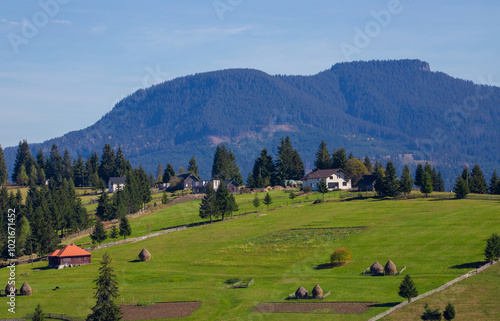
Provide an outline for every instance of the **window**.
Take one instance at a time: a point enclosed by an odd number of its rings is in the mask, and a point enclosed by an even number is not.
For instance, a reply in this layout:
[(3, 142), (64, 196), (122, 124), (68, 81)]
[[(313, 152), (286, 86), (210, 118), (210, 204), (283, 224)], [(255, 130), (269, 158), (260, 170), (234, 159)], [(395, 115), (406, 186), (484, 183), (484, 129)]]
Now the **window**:
[(347, 186), (347, 182), (343, 182), (343, 186)]

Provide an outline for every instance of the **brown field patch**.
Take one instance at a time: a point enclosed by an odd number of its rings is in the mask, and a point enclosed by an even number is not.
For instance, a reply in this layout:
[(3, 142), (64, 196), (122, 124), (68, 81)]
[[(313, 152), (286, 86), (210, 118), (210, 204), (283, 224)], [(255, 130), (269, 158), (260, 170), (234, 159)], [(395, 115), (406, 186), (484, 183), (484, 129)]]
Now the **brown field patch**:
[(361, 314), (365, 312), (376, 303), (374, 302), (313, 302), (309, 303), (303, 302), (298, 303), (262, 303), (253, 309), (253, 312), (270, 313), (324, 313), (347, 314)]
[(178, 318), (188, 317), (201, 306), (202, 302), (167, 302), (163, 303), (156, 303), (150, 306), (137, 306), (127, 305), (121, 306), (123, 316), (122, 320), (136, 320), (155, 319)]

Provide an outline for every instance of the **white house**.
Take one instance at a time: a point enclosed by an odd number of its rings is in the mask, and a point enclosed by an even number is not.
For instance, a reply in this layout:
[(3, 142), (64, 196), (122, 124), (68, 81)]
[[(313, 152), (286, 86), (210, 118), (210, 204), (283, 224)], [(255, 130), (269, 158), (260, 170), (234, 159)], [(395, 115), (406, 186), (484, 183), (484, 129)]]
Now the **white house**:
[(303, 187), (307, 186), (312, 188), (312, 190), (317, 190), (320, 183), (321, 179), (325, 179), (327, 186), (329, 190), (348, 190), (352, 188), (351, 179), (347, 175), (342, 169), (325, 169), (323, 170), (317, 170), (310, 173), (305, 176), (301, 179), (303, 183)]
[(108, 190), (110, 194), (119, 190), (123, 190), (125, 186), (126, 181), (126, 177), (111, 177), (108, 182)]

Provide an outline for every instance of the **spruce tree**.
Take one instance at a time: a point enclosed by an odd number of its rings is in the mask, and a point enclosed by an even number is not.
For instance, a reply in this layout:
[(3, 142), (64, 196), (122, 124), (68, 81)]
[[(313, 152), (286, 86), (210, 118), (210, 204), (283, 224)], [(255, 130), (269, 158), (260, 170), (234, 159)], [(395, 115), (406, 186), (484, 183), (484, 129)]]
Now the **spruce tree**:
[(123, 236), (125, 240), (126, 238), (126, 237), (131, 235), (132, 232), (131, 227), (128, 220), (126, 216), (122, 216), (120, 220), (119, 227), (119, 232), (120, 236)]
[(109, 178), (114, 176), (116, 172), (116, 155), (110, 144), (105, 144), (102, 153), (101, 158), (101, 162), (99, 166), (98, 171), (99, 178), (103, 180), (107, 184)]
[(62, 165), (61, 172), (62, 178), (68, 180), (73, 177), (73, 167), (71, 158), (67, 149), (65, 149), (63, 158), (62, 159)]
[(324, 202), (325, 194), (329, 192), (328, 186), (327, 185), (325, 179), (322, 178), (320, 181), (320, 183), (318, 185), (318, 191), (322, 194), (323, 200)]
[(469, 193), (469, 188), (468, 184), (466, 180), (464, 180), (462, 176), (458, 176), (458, 177), (454, 186), (453, 191), (455, 194), (456, 198), (457, 198), (461, 199), (466, 197)]
[(169, 183), (170, 179), (174, 177), (176, 175), (175, 170), (171, 163), (168, 163), (166, 166), (166, 167), (163, 174), (163, 183)]
[(102, 221), (98, 218), (97, 217), (95, 223), (94, 227), (94, 231), (89, 235), (92, 240), (100, 245), (103, 241), (107, 239), (108, 235), (104, 228)]
[(252, 202), (253, 206), (254, 206), (256, 211), (254, 212), (258, 212), (258, 208), (260, 205), (260, 200), (258, 196), (258, 193), (256, 193), (254, 198)]
[(110, 238), (114, 239), (118, 238), (119, 234), (119, 231), (115, 225), (114, 225), (111, 230), (110, 233)]
[(112, 176), (117, 177), (121, 177), (125, 176), (126, 172), (131, 171), (132, 167), (130, 163), (125, 157), (123, 152), (120, 146), (116, 154), (116, 157), (114, 161), (114, 170)]
[(470, 191), (471, 193), (482, 194), (486, 194), (488, 187), (486, 179), (484, 177), (483, 173), (478, 164), (477, 165), (476, 163), (471, 172), (470, 181), (469, 188), (470, 186)]
[(209, 182), (206, 187), (205, 195), (202, 200), (200, 205), (199, 212), (199, 216), (203, 219), (209, 218), (211, 223), (212, 223), (212, 219), (213, 217), (217, 217), (219, 211), (217, 206), (216, 195), (211, 182)]
[(120, 307), (115, 304), (114, 300), (118, 295), (118, 283), (116, 274), (111, 266), (112, 260), (106, 252), (102, 257), (101, 266), (99, 269), (99, 277), (95, 280), (96, 286), (95, 288), (96, 292), (94, 296), (96, 300), (95, 306), (91, 308), (92, 312), (87, 318), (87, 321), (119, 321), (122, 317), (122, 313)]
[(278, 146), (277, 160), (276, 163), (276, 175), (277, 183), (281, 184), (286, 180), (298, 180), (304, 176), (304, 165), (299, 154), (297, 150), (293, 149), (289, 136), (285, 138), (281, 138), (280, 146)]
[(46, 173), (48, 180), (53, 179), (57, 181), (57, 182), (61, 182), (62, 180), (63, 159), (61, 155), (59, 154), (57, 145), (53, 144), (51, 148), (47, 166), (48, 172)]
[(340, 148), (336, 150), (334, 150), (332, 157), (332, 167), (336, 169), (342, 169), (345, 167), (347, 160), (346, 152), (344, 148)]
[(437, 181), (435, 186), (433, 186), (433, 190), (437, 192), (444, 192), (445, 190), (445, 184), (441, 173), (439, 170), (437, 177)]
[(424, 312), (421, 316), (421, 320), (441, 320), (442, 318), (442, 314), (439, 310), (439, 308), (433, 309), (432, 309), (426, 304), (424, 308), (425, 311)]
[(25, 166), (26, 165), (22, 164), (19, 170), (16, 178), (15, 181), (18, 185), (24, 186), (28, 185), (29, 179), (29, 178), (26, 172)]
[(328, 150), (325, 141), (324, 143), (323, 139), (316, 153), (316, 159), (314, 163), (315, 168), (320, 170), (323, 169), (328, 169), (332, 167), (332, 161)]
[(455, 318), (455, 309), (453, 305), (449, 302), (446, 307), (443, 313), (443, 316), (445, 320), (449, 321)]
[(40, 305), (41, 304), (38, 304), (35, 309), (34, 314), (31, 320), (34, 321), (43, 321), (45, 320), (45, 316)]
[(418, 292), (417, 288), (415, 284), (411, 278), (410, 275), (406, 275), (401, 283), (399, 287), (398, 295), (408, 300), (408, 304), (411, 300), (411, 298), (418, 296)]
[(85, 179), (86, 175), (85, 168), (85, 164), (82, 156), (80, 154), (78, 158), (78, 159), (74, 161), (73, 168), (73, 180), (75, 184), (75, 185), (80, 187), (85, 186)]
[(5, 184), (7, 182), (8, 178), (8, 174), (5, 160), (3, 150), (1, 144), (0, 147), (0, 186)]
[(380, 167), (378, 167), (376, 174), (376, 178), (374, 186), (376, 192), (378, 196), (383, 197), (387, 196), (386, 195), (386, 191), (384, 181), (384, 172), (382, 168)]
[(276, 183), (275, 174), (275, 165), (272, 156), (268, 155), (267, 149), (262, 149), (260, 157), (255, 160), (252, 172), (252, 177), (250, 181), (253, 184), (249, 185), (252, 187), (263, 188), (267, 186), (273, 185)]
[(17, 180), (21, 166), (25, 165), (24, 166), (25, 172), (26, 170), (26, 166), (31, 158), (31, 155), (29, 147), (27, 140), (23, 140), (22, 143), (20, 140), (17, 150), (16, 159), (14, 164), (14, 168), (12, 174), (12, 181), (15, 183), (20, 184)]
[(422, 176), (424, 172), (424, 168), (420, 162), (417, 166), (415, 173), (415, 180), (414, 182), (415, 186), (420, 187), (422, 183)]
[(189, 162), (189, 165), (187, 169), (187, 173), (190, 173), (196, 176), (197, 177), (199, 177), (199, 170), (195, 159), (194, 156), (192, 156)]
[(467, 167), (464, 167), (463, 171), (462, 172), (462, 177), (463, 179), (466, 183), (468, 187), (470, 193), (470, 174)]
[(425, 194), (426, 197), (433, 192), (433, 184), (431, 175), (428, 171), (424, 171), (423, 176), (422, 174), (420, 189), (421, 193)]
[(293, 206), (293, 202), (296, 197), (296, 195), (293, 190), (289, 193), (289, 197), (292, 202), (292, 206)]
[(496, 170), (494, 170), (491, 178), (488, 190), (489, 194), (500, 194), (500, 190), (498, 189), (500, 182), (500, 180), (497, 174)]
[(368, 173), (372, 173), (373, 172), (373, 168), (369, 157), (367, 156), (365, 156), (364, 163), (366, 168), (368, 172)]
[(404, 194), (406, 198), (411, 192), (413, 187), (413, 179), (410, 170), (409, 166), (406, 164), (403, 169), (402, 174), (400, 181), (400, 192)]
[(162, 182), (163, 180), (163, 167), (161, 163), (159, 164), (158, 164), (156, 172), (156, 181), (158, 182)]
[(389, 161), (386, 166), (386, 168), (383, 187), (385, 196), (394, 197), (400, 194), (399, 178), (397, 176), (397, 172), (392, 162)]
[(113, 219), (112, 206), (111, 199), (110, 201), (109, 195), (107, 192), (103, 192), (100, 196), (98, 202), (97, 208), (96, 210), (96, 214), (100, 219), (101, 220), (108, 221)]
[(232, 212), (234, 209), (234, 205), (233, 200), (230, 193), (225, 184), (223, 180), (221, 183), (216, 193), (216, 201), (218, 210), (222, 218), (223, 221), (225, 217), (226, 217), (232, 214)]
[(492, 261), (500, 259), (500, 236), (496, 233), (495, 233), (487, 240), (487, 244), (484, 251), (485, 256), (486, 260), (492, 262)]
[(269, 211), (269, 205), (271, 205), (273, 203), (272, 198), (268, 192), (267, 192), (265, 197), (263, 201), (263, 205), (264, 203), (267, 207), (267, 211)]

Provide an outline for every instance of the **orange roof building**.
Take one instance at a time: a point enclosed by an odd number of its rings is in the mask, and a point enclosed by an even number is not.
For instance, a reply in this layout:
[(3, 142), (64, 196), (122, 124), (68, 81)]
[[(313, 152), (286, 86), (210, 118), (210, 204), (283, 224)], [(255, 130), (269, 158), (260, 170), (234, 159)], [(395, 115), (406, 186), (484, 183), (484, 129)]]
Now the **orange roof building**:
[(70, 244), (61, 249), (58, 249), (48, 256), (49, 262), (49, 266), (57, 268), (68, 267), (89, 264), (91, 263), (91, 253), (73, 244)]

